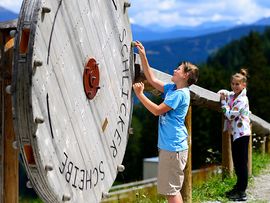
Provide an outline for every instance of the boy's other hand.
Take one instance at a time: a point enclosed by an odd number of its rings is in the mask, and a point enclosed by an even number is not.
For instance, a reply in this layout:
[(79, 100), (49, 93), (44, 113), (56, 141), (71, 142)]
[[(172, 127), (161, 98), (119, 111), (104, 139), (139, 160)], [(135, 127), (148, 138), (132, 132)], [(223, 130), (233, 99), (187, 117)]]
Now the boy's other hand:
[(134, 83), (133, 85), (133, 89), (136, 95), (139, 96), (141, 94), (143, 94), (144, 88), (144, 84), (141, 82), (137, 83)]

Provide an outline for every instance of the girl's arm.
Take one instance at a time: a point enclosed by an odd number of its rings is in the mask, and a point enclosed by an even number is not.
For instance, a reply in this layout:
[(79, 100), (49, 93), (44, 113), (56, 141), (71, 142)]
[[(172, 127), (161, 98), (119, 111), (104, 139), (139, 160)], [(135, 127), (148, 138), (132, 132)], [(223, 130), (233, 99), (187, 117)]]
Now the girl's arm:
[(141, 60), (142, 65), (144, 73), (145, 76), (147, 80), (153, 87), (161, 92), (164, 92), (164, 83), (156, 78), (151, 69), (149, 65), (148, 60), (146, 56), (146, 53), (143, 45), (138, 41), (137, 42), (136, 40), (135, 45), (137, 48), (138, 49)]
[(173, 109), (164, 103), (160, 103), (162, 104), (158, 105), (154, 103), (145, 96), (143, 92), (144, 86), (145, 85), (141, 82), (142, 83), (135, 83), (133, 86), (134, 91), (136, 95), (141, 102), (150, 112), (156, 116), (161, 115)]
[(220, 96), (220, 100), (222, 103), (223, 100), (227, 102), (228, 100), (229, 95), (233, 93), (229, 91), (224, 89), (222, 89), (217, 92)]

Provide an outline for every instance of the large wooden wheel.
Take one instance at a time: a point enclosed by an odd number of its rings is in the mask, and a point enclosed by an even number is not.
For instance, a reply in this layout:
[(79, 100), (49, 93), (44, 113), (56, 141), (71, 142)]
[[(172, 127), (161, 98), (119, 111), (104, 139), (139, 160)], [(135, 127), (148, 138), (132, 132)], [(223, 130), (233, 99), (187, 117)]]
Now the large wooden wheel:
[(80, 203), (100, 202), (102, 195), (107, 193), (114, 181), (118, 172), (123, 170), (122, 162), (127, 143), (132, 111), (131, 91), (133, 78), (133, 64), (131, 43), (132, 39), (127, 11), (129, 4), (123, 0), (24, 0), (19, 16), (14, 55), (13, 79), (11, 88), (15, 131), (28, 176), (33, 187), (42, 199), (46, 202), (61, 202), (66, 201)]

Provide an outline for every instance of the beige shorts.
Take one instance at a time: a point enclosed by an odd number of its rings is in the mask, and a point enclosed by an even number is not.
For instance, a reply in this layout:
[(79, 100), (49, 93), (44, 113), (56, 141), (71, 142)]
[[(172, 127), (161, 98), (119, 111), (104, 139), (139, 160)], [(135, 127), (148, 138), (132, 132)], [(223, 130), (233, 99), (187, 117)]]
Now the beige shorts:
[(176, 195), (180, 193), (184, 179), (184, 169), (186, 165), (188, 154), (188, 150), (186, 150), (178, 152), (171, 152), (163, 150), (159, 150), (159, 159), (158, 172), (157, 185), (158, 193), (164, 195)]

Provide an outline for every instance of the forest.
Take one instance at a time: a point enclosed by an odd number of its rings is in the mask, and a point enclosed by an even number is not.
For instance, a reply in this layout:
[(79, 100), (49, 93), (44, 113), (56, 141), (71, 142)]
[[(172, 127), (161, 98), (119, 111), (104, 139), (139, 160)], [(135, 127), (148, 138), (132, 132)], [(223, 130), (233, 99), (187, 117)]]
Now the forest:
[[(231, 75), (237, 72), (242, 68), (247, 68), (249, 73), (247, 88), (247, 92), (249, 100), (251, 112), (269, 123), (270, 111), (270, 83), (268, 82), (270, 77), (270, 28), (267, 28), (262, 34), (255, 32), (250, 32), (248, 36), (242, 38), (234, 41), (220, 49), (209, 57), (205, 63), (201, 64), (196, 64), (200, 69), (200, 76), (197, 85), (209, 90), (216, 92), (221, 89), (225, 89), (230, 90), (230, 79)], [(158, 118), (149, 113), (139, 102), (134, 105), (132, 124), (134, 130), (134, 134), (130, 135), (123, 163), (127, 169), (117, 177), (117, 183), (123, 183), (142, 179), (143, 175), (143, 158), (154, 157), (158, 155), (157, 144), (157, 126)], [(193, 169), (201, 168), (213, 164), (221, 164), (221, 146), (222, 124), (221, 120), (222, 116), (220, 113), (194, 105), (192, 109), (192, 165)], [(152, 95), (148, 95), (157, 103), (163, 102), (161, 99)]]

